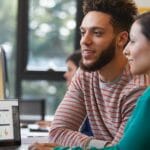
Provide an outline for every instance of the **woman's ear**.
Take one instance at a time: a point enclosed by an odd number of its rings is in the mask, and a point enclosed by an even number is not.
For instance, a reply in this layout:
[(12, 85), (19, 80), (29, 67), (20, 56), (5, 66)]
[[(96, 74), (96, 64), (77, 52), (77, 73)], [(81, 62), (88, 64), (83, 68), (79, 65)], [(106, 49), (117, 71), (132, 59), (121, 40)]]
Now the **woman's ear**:
[(126, 31), (122, 31), (124, 32), (120, 32), (117, 37), (117, 47), (123, 49), (124, 49), (124, 48), (126, 45), (129, 39), (128, 36), (128, 32)]

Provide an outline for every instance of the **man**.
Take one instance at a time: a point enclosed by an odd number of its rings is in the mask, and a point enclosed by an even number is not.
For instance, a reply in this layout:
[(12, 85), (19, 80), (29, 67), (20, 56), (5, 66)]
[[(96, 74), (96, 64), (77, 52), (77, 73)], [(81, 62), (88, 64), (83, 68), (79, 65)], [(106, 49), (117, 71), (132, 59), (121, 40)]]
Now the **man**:
[[(122, 135), (126, 121), (127, 121), (134, 107), (136, 101), (146, 87), (146, 84), (144, 76), (140, 76), (133, 77), (130, 71), (123, 53), (123, 49), (128, 41), (128, 33), (131, 25), (137, 12), (137, 10), (133, 2), (129, 0), (84, 0), (83, 7), (84, 13), (85, 15), (81, 24), (80, 31), (81, 29), (81, 38), (80, 45), (81, 43), (82, 61), (80, 67), (81, 67), (76, 73), (63, 99), (56, 112), (49, 136), (50, 136), (50, 141), (63, 146), (80, 146), (86, 149), (88, 148), (95, 147), (101, 148), (108, 145), (112, 145), (118, 142)], [(80, 125), (86, 116), (88, 116), (91, 128), (94, 136), (90, 137), (78, 132)]]

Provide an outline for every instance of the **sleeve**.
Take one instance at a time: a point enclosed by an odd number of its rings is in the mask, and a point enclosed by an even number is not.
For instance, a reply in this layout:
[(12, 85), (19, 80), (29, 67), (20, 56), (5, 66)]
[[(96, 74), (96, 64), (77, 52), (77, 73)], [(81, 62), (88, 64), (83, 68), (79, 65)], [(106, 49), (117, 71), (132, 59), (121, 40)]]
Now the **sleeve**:
[(139, 98), (137, 105), (130, 119), (127, 124), (127, 128), (126, 129), (123, 137), (118, 145), (119, 149), (136, 150), (150, 149), (149, 138), (150, 140), (150, 89), (146, 91), (141, 98)]
[(145, 88), (146, 87), (137, 87), (130, 89), (130, 91), (126, 92), (126, 93), (122, 102), (122, 103), (120, 107), (121, 107), (121, 111), (122, 117), (120, 126), (112, 142), (110, 143), (107, 144), (109, 145), (116, 145), (114, 144), (118, 143), (122, 136), (123, 135), (125, 126), (127, 121), (131, 115), (132, 112), (134, 108), (137, 101), (138, 97), (140, 97), (143, 92)]
[(49, 132), (50, 142), (53, 142), (59, 144), (57, 145), (66, 146), (79, 146), (84, 147), (88, 143), (91, 138), (79, 132), (78, 131), (86, 115), (86, 112), (84, 104), (84, 99), (81, 86), (80, 78), (79, 74), (76, 74), (72, 81), (72, 82), (68, 90), (58, 108), (55, 114), (54, 120), (52, 123), (50, 133)]

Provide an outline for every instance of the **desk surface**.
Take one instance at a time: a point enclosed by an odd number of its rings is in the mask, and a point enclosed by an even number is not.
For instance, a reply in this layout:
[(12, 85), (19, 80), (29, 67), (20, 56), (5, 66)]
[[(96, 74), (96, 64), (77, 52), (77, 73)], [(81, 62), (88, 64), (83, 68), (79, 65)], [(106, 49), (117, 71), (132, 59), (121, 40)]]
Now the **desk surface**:
[(0, 147), (0, 150), (28, 150), (28, 148), (31, 144), (36, 142), (43, 143), (47, 143), (48, 141), (48, 132), (30, 132), (29, 129), (25, 128), (27, 129), (21, 129), (21, 144), (22, 142), (21, 146), (14, 146)]

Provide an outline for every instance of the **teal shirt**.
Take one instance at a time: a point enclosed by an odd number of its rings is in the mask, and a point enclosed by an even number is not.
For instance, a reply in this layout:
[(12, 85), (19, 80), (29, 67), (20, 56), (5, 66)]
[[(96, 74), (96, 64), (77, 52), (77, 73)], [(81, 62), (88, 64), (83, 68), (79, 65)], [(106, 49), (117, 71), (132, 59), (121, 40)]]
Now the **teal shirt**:
[(124, 134), (118, 145), (112, 146), (114, 147), (105, 148), (102, 150), (115, 150), (113, 149), (120, 150), (150, 150), (150, 87), (148, 87), (144, 92), (142, 96), (140, 97), (134, 110), (130, 118), (127, 123), (124, 133)]

